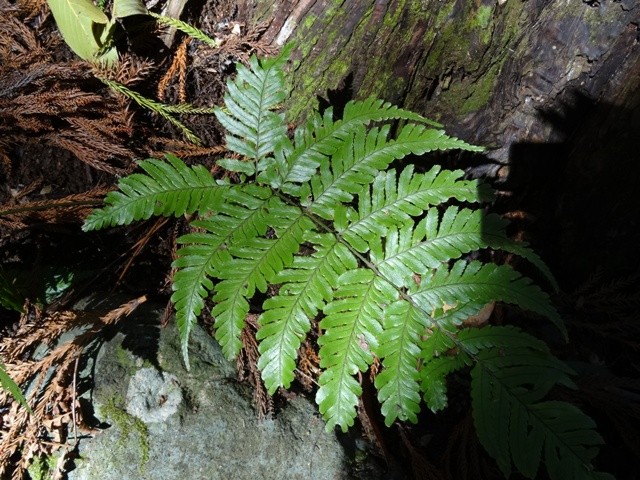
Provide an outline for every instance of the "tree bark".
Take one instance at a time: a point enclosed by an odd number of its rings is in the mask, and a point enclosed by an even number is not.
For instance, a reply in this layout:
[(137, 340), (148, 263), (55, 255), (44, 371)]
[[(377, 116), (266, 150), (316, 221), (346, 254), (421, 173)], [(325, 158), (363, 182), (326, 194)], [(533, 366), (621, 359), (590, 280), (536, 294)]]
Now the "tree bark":
[(553, 138), (551, 129), (540, 120), (538, 111), (552, 109), (566, 92), (582, 92), (591, 98), (607, 102), (620, 101), (620, 86), (625, 85), (630, 95), (639, 82), (640, 60), (638, 41), (639, 4), (630, 0), (616, 2), (605, 0), (599, 5), (575, 1), (463, 0), (367, 0), (351, 1), (307, 0), (281, 0), (274, 2), (246, 0), (240, 3), (240, 14), (249, 22), (268, 19), (270, 24), (265, 37), (278, 46), (291, 39), (297, 46), (291, 78), (299, 100), (292, 105), (294, 118), (302, 117), (317, 95), (325, 97), (330, 90), (352, 89), (355, 99), (373, 95), (443, 121), (449, 129), (468, 140), (498, 147), (490, 156), (506, 163), (508, 149), (514, 141), (545, 141)]

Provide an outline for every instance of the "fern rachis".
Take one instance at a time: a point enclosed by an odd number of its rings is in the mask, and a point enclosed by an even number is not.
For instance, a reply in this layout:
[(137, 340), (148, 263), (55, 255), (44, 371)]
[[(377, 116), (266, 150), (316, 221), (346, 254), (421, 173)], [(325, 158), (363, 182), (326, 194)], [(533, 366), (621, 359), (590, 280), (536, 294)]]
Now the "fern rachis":
[[(224, 108), (216, 109), (219, 120), (228, 131), (226, 147), (244, 158), (220, 160), (220, 166), (238, 173), (243, 180), (234, 184), (217, 181), (200, 167), (188, 167), (173, 156), (162, 168), (154, 159), (140, 164), (146, 173), (122, 179), (119, 193), (109, 194), (106, 207), (87, 218), (86, 230), (156, 216), (197, 212), (202, 218), (191, 223), (200, 230), (180, 237), (173, 298), (187, 366), (189, 332), (208, 297), (214, 304), (216, 338), (231, 359), (241, 350), (241, 333), (251, 300), (257, 291), (265, 293), (269, 285), (278, 286), (277, 293), (264, 301), (258, 322), (259, 366), (269, 393), (291, 386), (299, 348), (319, 314), (320, 378), (316, 400), (329, 428), (352, 426), (361, 389), (355, 375), (368, 369), (376, 355), (384, 366), (374, 382), (387, 424), (400, 420), (416, 421), (422, 398), (433, 411), (446, 406), (446, 374), (472, 364), (472, 395), (478, 435), (507, 476), (513, 465), (527, 476), (534, 476), (542, 457), (524, 460), (526, 443), (512, 437), (535, 430), (536, 446), (558, 452), (546, 455), (547, 468), (554, 479), (560, 470), (602, 478), (588, 469), (592, 457), (580, 452), (598, 443), (591, 420), (581, 414), (572, 416), (582, 437), (567, 445), (568, 430), (553, 419), (553, 405), (540, 400), (555, 383), (568, 385), (568, 368), (551, 356), (544, 345), (515, 328), (484, 327), (479, 335), (458, 326), (492, 300), (512, 303), (545, 316), (563, 330), (563, 324), (545, 292), (509, 266), (465, 260), (467, 253), (492, 247), (517, 254), (531, 262), (555, 285), (551, 274), (534, 251), (507, 238), (503, 220), (468, 207), (491, 197), (486, 186), (462, 178), (462, 172), (435, 168), (420, 174), (407, 165), (400, 173), (388, 168), (393, 161), (439, 149), (480, 150), (445, 134), (438, 125), (416, 114), (374, 99), (348, 102), (343, 118), (334, 120), (331, 111), (314, 115), (289, 138), (283, 115), (274, 111), (286, 97), (283, 69), (289, 49), (278, 57), (260, 62), (253, 57), (249, 67), (239, 66), (237, 78), (230, 82)], [(522, 383), (522, 376), (507, 374), (531, 360), (527, 373), (541, 380), (541, 396)], [(494, 354), (505, 348), (506, 338), (515, 355), (505, 363)], [(389, 138), (391, 120), (407, 121), (395, 138)], [(491, 412), (496, 397), (506, 405), (503, 412)], [(500, 435), (499, 442), (487, 447), (489, 435)], [(466, 208), (444, 205), (465, 201)]]

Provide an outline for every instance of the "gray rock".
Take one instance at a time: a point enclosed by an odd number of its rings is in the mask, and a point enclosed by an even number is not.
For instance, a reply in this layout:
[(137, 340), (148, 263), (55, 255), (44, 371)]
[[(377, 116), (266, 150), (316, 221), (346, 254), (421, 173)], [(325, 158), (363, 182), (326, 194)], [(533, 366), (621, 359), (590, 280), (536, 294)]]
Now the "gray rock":
[(166, 421), (170, 416), (176, 413), (183, 399), (179, 381), (175, 375), (164, 373), (153, 368), (141, 368), (130, 378), (126, 400), (126, 412), (138, 418), (146, 424)]
[(158, 329), (158, 314), (146, 304), (133, 316), (124, 320), (119, 332), (101, 347), (93, 367), (94, 387), (87, 401), (94, 407), (96, 418), (111, 426), (81, 441), (75, 470), (68, 473), (71, 480), (101, 480), (244, 479), (347, 479), (347, 458), (335, 435), (327, 433), (315, 405), (302, 397), (291, 401), (272, 419), (258, 420), (250, 399), (251, 390), (237, 382), (234, 367), (224, 357), (217, 343), (198, 326), (192, 331), (190, 346), (191, 370), (187, 372), (183, 366), (176, 326)]

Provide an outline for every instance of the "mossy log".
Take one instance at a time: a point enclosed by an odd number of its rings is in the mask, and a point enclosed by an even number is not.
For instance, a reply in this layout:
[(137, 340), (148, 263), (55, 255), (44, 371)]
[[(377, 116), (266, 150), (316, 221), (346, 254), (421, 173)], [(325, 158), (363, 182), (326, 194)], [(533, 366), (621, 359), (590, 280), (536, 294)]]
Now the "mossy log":
[(633, 0), (595, 2), (534, 0), (525, 2), (517, 0), (369, 0), (347, 1), (313, 0), (239, 1), (240, 16), (248, 22), (269, 21), (266, 40), (278, 45), (291, 40), (297, 45), (291, 77), (297, 94), (290, 113), (293, 120), (300, 119), (317, 101), (316, 96), (325, 98), (332, 90), (357, 98), (373, 95), (422, 113), (446, 124), (451, 132), (467, 140), (494, 147), (491, 157), (506, 164), (510, 145), (515, 141), (547, 141), (552, 135), (552, 129), (539, 120), (538, 110), (548, 110), (559, 101), (567, 102), (566, 93), (580, 92), (594, 99), (619, 100), (619, 85), (625, 84), (630, 92), (639, 83), (640, 57), (637, 44), (640, 7)]

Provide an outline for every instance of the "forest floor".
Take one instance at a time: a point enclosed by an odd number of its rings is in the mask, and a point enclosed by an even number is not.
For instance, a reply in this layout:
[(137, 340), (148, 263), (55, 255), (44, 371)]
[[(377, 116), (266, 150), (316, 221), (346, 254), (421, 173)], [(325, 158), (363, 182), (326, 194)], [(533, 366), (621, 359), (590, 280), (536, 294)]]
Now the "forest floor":
[[(0, 314), (0, 341), (10, 341), (26, 320), (10, 308), (29, 299), (33, 325), (69, 308), (89, 292), (113, 290), (130, 294), (132, 299), (144, 294), (167, 302), (170, 295), (170, 274), (177, 236), (186, 230), (184, 220), (151, 220), (130, 226), (89, 233), (81, 231), (82, 221), (91, 209), (100, 205), (106, 192), (114, 189), (119, 178), (135, 170), (137, 160), (173, 152), (189, 163), (199, 163), (213, 169), (223, 138), (213, 115), (183, 115), (178, 118), (201, 140), (199, 145), (187, 140), (178, 128), (111, 90), (96, 77), (106, 74), (77, 59), (61, 39), (44, 2), (35, 0), (11, 4), (0, 0), (0, 241), (0, 293), (5, 299)], [(602, 469), (614, 468), (622, 478), (638, 478), (624, 474), (627, 463), (639, 460), (640, 442), (640, 424), (638, 365), (633, 359), (640, 344), (635, 307), (639, 305), (636, 276), (613, 279), (605, 275), (556, 298), (556, 303), (578, 334), (570, 349), (556, 346), (556, 354), (570, 361), (580, 373), (578, 384), (585, 393), (578, 401), (594, 416), (610, 446), (604, 450)], [(250, 55), (274, 53), (272, 47), (260, 41), (261, 27), (249, 27), (234, 19), (233, 1), (190, 3), (184, 16), (212, 37), (224, 39), (221, 48), (206, 47), (177, 34), (168, 47), (160, 40), (164, 33), (151, 21), (135, 17), (119, 24), (118, 43), (124, 56), (111, 78), (150, 98), (173, 104), (188, 102), (199, 107), (212, 107), (221, 103), (227, 77), (234, 72), (234, 62), (247, 60)], [(442, 415), (423, 414), (420, 425), (387, 428), (367, 402), (376, 402), (372, 387), (364, 378), (365, 402), (359, 425), (374, 451), (398, 478), (406, 477), (442, 479), (501, 478), (496, 466), (483, 450), (474, 434), (467, 381), (463, 374), (451, 381), (450, 408)], [(48, 446), (37, 447), (35, 437), (31, 454), (48, 453)], [(602, 316), (608, 318), (606, 330), (595, 326)], [(300, 385), (298, 391), (313, 396)], [(34, 345), (43, 336), (33, 336)], [(275, 403), (287, 400), (280, 396)]]

